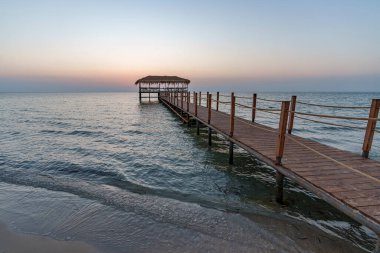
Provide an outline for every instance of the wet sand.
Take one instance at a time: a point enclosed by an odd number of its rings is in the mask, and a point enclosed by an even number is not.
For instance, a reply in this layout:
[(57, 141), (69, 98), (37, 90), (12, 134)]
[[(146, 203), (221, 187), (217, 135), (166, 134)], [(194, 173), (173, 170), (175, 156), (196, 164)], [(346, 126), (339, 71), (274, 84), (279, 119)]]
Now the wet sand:
[(28, 253), (32, 252), (45, 253), (66, 253), (70, 252), (83, 253), (101, 253), (92, 246), (84, 242), (72, 241), (59, 241), (48, 237), (42, 236), (24, 234), (20, 234), (12, 233), (4, 224), (0, 223), (0, 252), (5, 253), (11, 252), (14, 253)]
[[(0, 252), (56, 252), (107, 252), (111, 253), (126, 252), (241, 252), (325, 253), (338, 253), (342, 252), (359, 253), (367, 252), (357, 247), (350, 242), (328, 234), (310, 225), (283, 217), (274, 217), (255, 214), (245, 215), (207, 208), (194, 204), (153, 196), (128, 193), (107, 187), (111, 192), (102, 191), (103, 196), (107, 201), (107, 206), (103, 201), (84, 198), (68, 193), (38, 188), (0, 183), (0, 221), (10, 228), (0, 225)], [(96, 192), (96, 188), (92, 189), (90, 185), (85, 186), (91, 192)]]

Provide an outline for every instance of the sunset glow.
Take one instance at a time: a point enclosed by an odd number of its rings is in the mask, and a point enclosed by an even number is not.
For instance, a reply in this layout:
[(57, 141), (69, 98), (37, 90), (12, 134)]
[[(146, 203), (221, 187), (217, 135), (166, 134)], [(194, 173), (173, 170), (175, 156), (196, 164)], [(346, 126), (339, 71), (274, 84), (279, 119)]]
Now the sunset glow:
[(214, 84), (221, 80), (239, 80), (246, 83), (268, 80), (359, 76), (380, 78), (379, 32), (380, 28), (380, 4), (376, 1), (323, 1), (288, 1), (284, 2), (272, 1), (195, 1), (179, 3), (175, 1), (147, 1), (134, 3), (129, 1), (80, 1), (0, 1), (0, 79), (45, 79), (62, 81), (69, 80), (88, 85), (95, 82), (111, 85), (130, 87), (137, 78), (150, 74), (163, 75), (167, 74), (189, 77), (194, 85)]

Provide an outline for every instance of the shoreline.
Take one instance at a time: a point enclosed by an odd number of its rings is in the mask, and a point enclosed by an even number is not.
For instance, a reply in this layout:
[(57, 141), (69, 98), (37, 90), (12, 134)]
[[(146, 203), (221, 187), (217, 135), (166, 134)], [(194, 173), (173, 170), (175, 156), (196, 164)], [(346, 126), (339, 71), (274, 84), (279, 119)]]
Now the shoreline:
[[(166, 206), (166, 214), (162, 213), (153, 218), (140, 213), (136, 213), (106, 205), (65, 192), (58, 192), (29, 186), (13, 185), (0, 182), (0, 201), (5, 202), (14, 202), (4, 206), (0, 211), (0, 222), (4, 222), (12, 232), (13, 244), (7, 244), (7, 252), (18, 252), (23, 253), (25, 248), (16, 248), (27, 243), (40, 247), (46, 247), (46, 251), (34, 250), (34, 252), (52, 252), (52, 248), (71, 247), (75, 250), (69, 248), (62, 252), (116, 252), (149, 252), (152, 248), (157, 252), (188, 252), (201, 251), (218, 252), (222, 250), (226, 252), (266, 252), (270, 249), (277, 249), (283, 252), (310, 252), (317, 253), (342, 252), (363, 253), (367, 251), (355, 247), (346, 240), (329, 235), (315, 227), (295, 220), (261, 215), (246, 215), (242, 213), (231, 213), (203, 207), (193, 203), (188, 203), (170, 199), (153, 197), (147, 207), (151, 213), (157, 212), (161, 205)], [(187, 209), (191, 219), (184, 220), (182, 216), (174, 218)], [(167, 215), (173, 217), (169, 219), (162, 219), (162, 215)], [(132, 194), (138, 202), (139, 195)], [(24, 210), (21, 213), (13, 210)]]
[(79, 241), (64, 241), (56, 240), (52, 238), (47, 236), (35, 235), (20, 233), (15, 233), (8, 228), (4, 223), (0, 222), (0, 252), (25, 253), (33, 252), (44, 253), (49, 253), (53, 252), (58, 253), (65, 253), (69, 252), (82, 253), (101, 253), (97, 249), (85, 242)]

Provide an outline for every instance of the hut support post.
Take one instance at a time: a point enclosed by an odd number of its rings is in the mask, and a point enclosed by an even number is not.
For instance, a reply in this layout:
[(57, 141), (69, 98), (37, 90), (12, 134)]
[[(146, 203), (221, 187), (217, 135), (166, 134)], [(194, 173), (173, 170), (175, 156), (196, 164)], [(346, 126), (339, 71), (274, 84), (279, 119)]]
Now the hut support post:
[(291, 134), (292, 132), (293, 127), (294, 123), (295, 112), (296, 106), (296, 102), (297, 96), (292, 96), (291, 98), (291, 102), (289, 115), (288, 134)]
[(290, 102), (288, 101), (283, 101), (281, 107), (281, 112), (278, 131), (278, 136), (276, 146), (276, 165), (281, 165), (281, 161), (284, 151), (285, 142), (285, 138), (287, 123), (288, 118), (289, 106)]
[(148, 94), (149, 100), (150, 103), (151, 99), (150, 100), (151, 93), (151, 89), (150, 85), (151, 87), (150, 82), (148, 86), (149, 86), (149, 87), (148, 91), (149, 90)]
[(254, 93), (252, 99), (252, 122), (254, 122), (255, 121), (256, 113), (257, 97), (257, 95), (258, 94)]
[(235, 112), (235, 99), (234, 92), (232, 92), (231, 95), (231, 101), (230, 118), (230, 137), (232, 137), (234, 132), (234, 128)]
[(217, 92), (216, 97), (217, 95), (216, 100), (216, 111), (219, 111), (219, 92)]
[(231, 164), (232, 166), (233, 162), (233, 157), (234, 159), (233, 154), (234, 144), (231, 140), (229, 143), (229, 164)]
[(140, 104), (142, 100), (141, 91), (141, 85), (139, 82), (139, 100)]
[(206, 99), (206, 107), (209, 107), (208, 99), (209, 97), (209, 93), (207, 90)]
[(200, 124), (199, 120), (196, 120), (196, 125), (197, 135), (200, 135)]
[(369, 118), (366, 129), (362, 150), (362, 157), (367, 158), (369, 157), (369, 153), (371, 149), (372, 144), (375, 130), (377, 121), (376, 120), (378, 117), (380, 105), (380, 99), (373, 99), (371, 105), (370, 113), (369, 114)]
[(284, 175), (277, 171), (276, 174), (276, 188), (277, 186), (276, 193), (276, 201), (279, 203), (283, 203), (283, 193), (284, 179)]
[(201, 102), (202, 98), (201, 91), (199, 93), (199, 106), (201, 106)]

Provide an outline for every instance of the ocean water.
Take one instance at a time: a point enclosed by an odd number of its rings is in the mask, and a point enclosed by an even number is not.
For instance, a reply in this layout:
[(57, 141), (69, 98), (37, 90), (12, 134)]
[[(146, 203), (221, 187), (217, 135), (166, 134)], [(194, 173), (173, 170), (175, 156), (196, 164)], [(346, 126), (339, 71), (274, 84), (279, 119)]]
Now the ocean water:
[[(314, 247), (328, 236), (329, 244), (344, 245), (366, 249), (373, 249), (375, 236), (371, 231), (350, 219), (295, 183), (287, 180), (285, 190), (286, 205), (278, 205), (273, 201), (274, 185), (274, 170), (243, 150), (236, 149), (235, 165), (228, 165), (228, 145), (219, 135), (213, 135), (213, 147), (207, 147), (207, 130), (203, 129), (200, 136), (196, 136), (195, 129), (182, 124), (167, 108), (156, 102), (139, 104), (137, 93), (43, 93), (39, 94), (3, 93), (0, 97), (0, 196), (1, 202), (0, 219), (16, 230), (49, 235), (58, 239), (78, 239), (91, 242), (101, 249), (111, 252), (144, 252), (154, 248), (158, 251), (208, 251), (287, 252), (306, 252), (303, 247)], [(329, 145), (360, 154), (364, 130), (335, 127), (296, 119), (294, 133)], [(298, 93), (298, 100), (305, 102), (352, 106), (369, 106), (371, 99), (380, 96), (375, 93)], [(342, 110), (299, 105), (296, 109), (305, 112), (364, 117), (368, 117), (368, 109), (346, 109)], [(286, 229), (288, 223), (298, 228), (313, 230), (313, 245), (304, 246), (305, 237), (291, 237)], [(278, 123), (278, 116), (258, 112), (257, 121), (275, 127)], [(290, 99), (291, 93), (262, 93), (259, 97), (270, 99)], [(371, 158), (380, 160), (380, 137), (375, 136)], [(278, 103), (259, 101), (258, 107), (269, 108), (278, 108)], [(335, 123), (365, 127), (366, 123), (341, 120)], [(237, 108), (237, 116), (249, 118), (250, 111), (242, 108)], [(238, 103), (250, 105), (249, 100), (238, 97)], [(221, 110), (228, 111), (228, 107), (222, 105)], [(251, 94), (237, 94), (242, 97)]]

